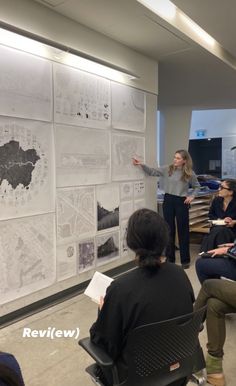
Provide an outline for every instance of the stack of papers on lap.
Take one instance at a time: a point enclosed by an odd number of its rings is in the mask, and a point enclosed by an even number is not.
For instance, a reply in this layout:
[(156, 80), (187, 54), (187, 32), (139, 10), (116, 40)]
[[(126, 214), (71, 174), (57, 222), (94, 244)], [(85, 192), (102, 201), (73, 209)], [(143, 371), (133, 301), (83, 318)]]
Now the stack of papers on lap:
[(212, 220), (212, 224), (215, 225), (226, 225), (225, 221), (222, 219), (218, 219), (216, 220)]
[(96, 271), (93, 276), (89, 284), (84, 293), (84, 294), (88, 296), (94, 301), (99, 304), (100, 302), (100, 296), (105, 297), (106, 291), (106, 290), (111, 283), (114, 279), (107, 276), (97, 271)]

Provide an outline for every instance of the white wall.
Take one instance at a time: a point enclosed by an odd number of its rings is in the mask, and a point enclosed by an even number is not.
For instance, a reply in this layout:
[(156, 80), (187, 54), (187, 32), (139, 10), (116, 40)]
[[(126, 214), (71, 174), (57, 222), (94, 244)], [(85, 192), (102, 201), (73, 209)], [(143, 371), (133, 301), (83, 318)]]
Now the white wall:
[(163, 142), (163, 146), (164, 150), (162, 159), (160, 161), (161, 164), (168, 164), (172, 162), (175, 151), (179, 149), (188, 149), (189, 134), (189, 130), (191, 121), (191, 116), (192, 108), (189, 106), (169, 106), (166, 108), (162, 108), (160, 112), (161, 113), (161, 117), (160, 121), (161, 131), (165, 133)]
[(214, 110), (201, 110), (193, 111), (192, 115), (192, 119), (190, 133), (190, 139), (198, 139), (196, 132), (198, 130), (204, 130), (204, 138), (211, 138), (232, 136), (236, 136), (236, 109), (227, 109), (221, 110), (223, 109)]
[(0, 20), (4, 22), (43, 37), (88, 54), (108, 62), (126, 69), (131, 72), (139, 76), (138, 80), (129, 81), (129, 85), (157, 94), (158, 82), (158, 70), (157, 63), (153, 60), (142, 55), (117, 42), (110, 38), (96, 32), (69, 19), (38, 3), (28, 0), (0, 0)]

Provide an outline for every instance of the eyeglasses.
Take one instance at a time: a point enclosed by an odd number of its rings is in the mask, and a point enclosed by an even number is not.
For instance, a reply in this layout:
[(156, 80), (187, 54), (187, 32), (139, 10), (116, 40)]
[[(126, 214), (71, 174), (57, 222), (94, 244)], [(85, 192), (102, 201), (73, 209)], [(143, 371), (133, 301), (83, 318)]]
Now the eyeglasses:
[(221, 184), (219, 187), (219, 190), (224, 190), (222, 189), (230, 191), (232, 189), (222, 186)]

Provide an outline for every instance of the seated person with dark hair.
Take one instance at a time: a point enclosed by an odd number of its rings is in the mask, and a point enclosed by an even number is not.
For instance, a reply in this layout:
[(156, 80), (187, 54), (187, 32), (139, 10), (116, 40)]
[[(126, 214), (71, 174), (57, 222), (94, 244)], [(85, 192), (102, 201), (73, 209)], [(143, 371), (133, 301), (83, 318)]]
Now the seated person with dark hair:
[[(207, 251), (216, 248), (221, 244), (233, 242), (236, 237), (236, 180), (232, 179), (224, 179), (221, 183), (219, 190), (218, 196), (213, 199), (211, 206), (209, 210), (209, 219), (213, 221), (213, 224), (210, 230), (209, 234), (204, 237), (201, 248), (201, 251)], [(225, 224), (219, 225), (214, 225), (214, 220), (224, 220)]]
[(24, 383), (20, 367), (15, 357), (11, 354), (4, 352), (0, 352), (0, 386), (24, 386)]
[[(133, 213), (128, 221), (127, 240), (128, 247), (135, 252), (138, 268), (132, 270), (113, 281), (107, 290), (101, 310), (96, 321), (89, 330), (92, 342), (103, 348), (116, 363), (121, 381), (127, 379), (127, 362), (124, 354), (127, 334), (136, 327), (146, 324), (161, 321), (193, 312), (194, 293), (190, 281), (182, 268), (174, 264), (165, 261), (162, 255), (164, 250), (168, 244), (168, 226), (162, 217), (152, 210), (146, 209), (140, 209)], [(111, 384), (111, 373), (102, 369), (106, 385)], [(182, 386), (188, 382), (185, 378), (170, 384), (174, 386)]]
[(229, 313), (236, 313), (236, 282), (227, 281), (227, 280), (212, 279), (204, 281), (204, 282), (195, 303), (194, 309), (197, 310), (207, 305), (207, 315), (206, 320), (208, 341), (207, 346), (207, 350), (208, 352), (206, 360), (207, 379), (208, 383), (217, 386), (225, 386), (225, 381), (222, 364), (224, 352), (223, 348), (226, 336), (225, 315)]

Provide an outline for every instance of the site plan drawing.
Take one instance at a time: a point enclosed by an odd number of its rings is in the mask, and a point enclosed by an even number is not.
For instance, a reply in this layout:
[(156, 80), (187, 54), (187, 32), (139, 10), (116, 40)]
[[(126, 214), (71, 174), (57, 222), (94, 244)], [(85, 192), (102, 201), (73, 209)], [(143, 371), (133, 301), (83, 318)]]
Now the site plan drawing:
[(46, 215), (34, 216), (25, 218), (10, 220), (0, 222), (0, 259), (1, 263), (0, 278), (0, 303), (4, 303), (26, 295), (52, 284), (56, 278), (55, 234), (55, 223), (54, 214), (44, 214)]
[(133, 165), (132, 160), (133, 157), (137, 157), (140, 161), (145, 162), (145, 141), (144, 137), (123, 134), (119, 134), (113, 133), (112, 138), (112, 181), (141, 179), (144, 178), (144, 174), (140, 167)]
[(126, 130), (144, 132), (146, 124), (146, 96), (145, 92), (136, 89), (128, 86), (112, 82), (112, 127), (114, 128)]
[(111, 123), (110, 86), (110, 82), (106, 79), (67, 66), (54, 63), (54, 98), (55, 102), (54, 107), (54, 116), (55, 122), (76, 125), (85, 127), (104, 128), (110, 127)]
[(75, 188), (57, 189), (57, 243), (74, 240), (76, 240), (80, 237), (87, 235), (95, 234), (96, 226), (95, 197), (95, 187), (82, 187), (80, 188)]
[(62, 245), (57, 245), (57, 280), (60, 281), (74, 276), (77, 274), (76, 263), (76, 244), (74, 243), (70, 243)]

